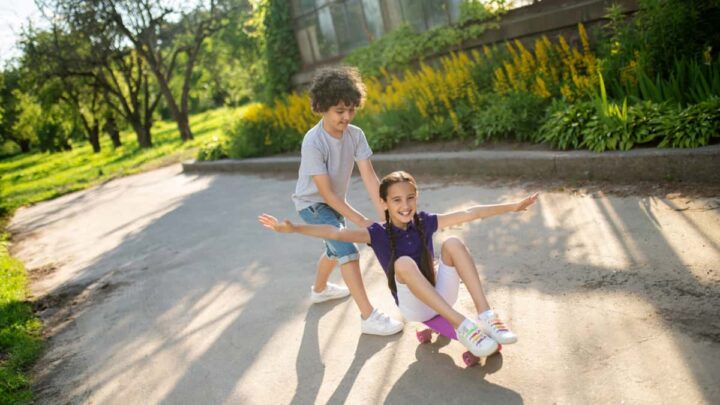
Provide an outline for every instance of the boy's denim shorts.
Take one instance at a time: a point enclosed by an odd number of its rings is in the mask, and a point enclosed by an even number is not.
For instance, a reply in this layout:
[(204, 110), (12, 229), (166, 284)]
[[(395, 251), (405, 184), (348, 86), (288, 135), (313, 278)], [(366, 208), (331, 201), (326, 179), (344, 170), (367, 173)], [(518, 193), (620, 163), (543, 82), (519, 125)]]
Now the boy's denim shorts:
[[(324, 203), (316, 203), (299, 211), (300, 216), (307, 224), (322, 225), (331, 225), (337, 228), (346, 228), (345, 218), (328, 205)], [(325, 250), (325, 254), (328, 258), (337, 259), (340, 265), (359, 259), (359, 255), (358, 250), (353, 243), (324, 239)]]

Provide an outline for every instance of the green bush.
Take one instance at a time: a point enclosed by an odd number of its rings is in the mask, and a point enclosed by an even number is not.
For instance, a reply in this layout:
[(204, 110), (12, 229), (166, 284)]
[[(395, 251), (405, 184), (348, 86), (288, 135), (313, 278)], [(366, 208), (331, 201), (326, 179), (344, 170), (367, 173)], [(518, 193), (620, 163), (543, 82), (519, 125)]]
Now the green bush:
[(581, 102), (573, 104), (569, 104), (564, 101), (557, 101), (549, 108), (548, 117), (538, 130), (534, 137), (536, 141), (549, 144), (553, 147), (564, 150), (569, 149), (578, 149), (582, 143), (583, 139), (583, 132), (587, 127), (589, 122), (594, 119), (595, 111), (595, 107), (593, 103), (589, 102)]
[(637, 96), (644, 100), (652, 100), (657, 102), (676, 101), (687, 103), (696, 103), (705, 99), (692, 98), (686, 101), (684, 91), (690, 88), (700, 89), (697, 77), (678, 63), (686, 65), (695, 61), (708, 63), (717, 57), (720, 46), (720, 32), (716, 28), (720, 23), (720, 2), (716, 0), (640, 0), (638, 11), (633, 19), (626, 19), (619, 5), (609, 6), (604, 39), (599, 42), (599, 49), (602, 62), (602, 70), (609, 79), (608, 86), (614, 98), (621, 99), (625, 97)]
[(472, 120), (472, 124), (477, 144), (490, 140), (505, 139), (513, 139), (521, 141), (526, 141), (531, 139), (538, 128), (544, 116), (547, 104), (546, 100), (530, 93), (510, 93), (503, 96), (494, 96), (485, 100), (479, 111), (475, 114)]
[(599, 152), (607, 150), (627, 150), (639, 145), (667, 147), (690, 148), (705, 146), (720, 138), (720, 98), (713, 99), (684, 108), (672, 104), (647, 102), (628, 107), (623, 119), (617, 116), (607, 116), (603, 118), (596, 103), (588, 102), (574, 104), (556, 103), (548, 118), (537, 133), (537, 140), (547, 143), (558, 149), (585, 148)]
[(676, 109), (673, 114), (664, 114), (656, 117), (654, 122), (658, 127), (658, 132), (663, 133), (663, 138), (659, 145), (661, 147), (691, 148), (710, 144), (714, 138), (716, 139), (720, 138), (720, 98), (716, 98), (718, 97), (690, 106), (684, 109)]
[(226, 140), (222, 140), (217, 136), (213, 136), (210, 140), (205, 142), (200, 148), (198, 152), (197, 160), (202, 161), (207, 161), (223, 159), (228, 157), (228, 151), (227, 153), (228, 146)]
[(227, 149), (227, 154), (232, 158), (243, 158), (277, 154), (299, 149), (302, 141), (303, 134), (300, 134), (288, 128), (277, 128), (272, 122), (264, 120), (253, 121), (249, 120), (237, 119), (229, 128), (227, 135), (230, 140)]
[(355, 119), (353, 124), (359, 126), (364, 132), (371, 148), (375, 151), (390, 150), (402, 141), (412, 139), (411, 135), (420, 121), (419, 114), (415, 108), (407, 108), (405, 109), (398, 109), (386, 110), (376, 114), (369, 114), (362, 111)]
[(612, 90), (612, 94), (617, 98), (628, 98), (636, 102), (646, 100), (653, 101), (658, 103), (667, 102), (676, 103), (685, 106), (702, 102), (711, 98), (720, 95), (720, 56), (714, 61), (709, 60), (705, 61), (682, 59), (676, 60), (666, 79), (660, 76), (651, 77), (641, 65), (636, 65), (625, 72), (624, 80), (610, 80), (609, 86)]

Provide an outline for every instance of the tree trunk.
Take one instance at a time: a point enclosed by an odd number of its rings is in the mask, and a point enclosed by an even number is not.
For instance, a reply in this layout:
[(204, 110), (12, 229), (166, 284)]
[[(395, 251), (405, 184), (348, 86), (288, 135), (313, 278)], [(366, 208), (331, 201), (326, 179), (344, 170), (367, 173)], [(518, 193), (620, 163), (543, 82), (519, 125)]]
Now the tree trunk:
[(26, 140), (24, 139), (17, 142), (20, 148), (22, 153), (29, 153), (30, 151), (31, 144), (29, 140)]
[(106, 119), (106, 123), (104, 129), (109, 136), (113, 144), (113, 148), (117, 148), (122, 145), (118, 129), (114, 118), (110, 117)]
[(167, 81), (161, 72), (157, 71), (153, 68), (153, 70), (160, 86), (162, 93), (173, 118), (177, 124), (181, 139), (183, 142), (194, 139), (194, 138), (189, 125), (188, 113), (181, 111), (174, 97)]
[(101, 150), (99, 135), (99, 125), (96, 120), (92, 126), (92, 127), (88, 128), (88, 138), (91, 145), (94, 153), (99, 153)]
[(152, 147), (152, 142), (150, 133), (149, 129), (138, 120), (132, 120), (131, 124), (137, 136), (138, 145), (142, 148), (148, 148)]

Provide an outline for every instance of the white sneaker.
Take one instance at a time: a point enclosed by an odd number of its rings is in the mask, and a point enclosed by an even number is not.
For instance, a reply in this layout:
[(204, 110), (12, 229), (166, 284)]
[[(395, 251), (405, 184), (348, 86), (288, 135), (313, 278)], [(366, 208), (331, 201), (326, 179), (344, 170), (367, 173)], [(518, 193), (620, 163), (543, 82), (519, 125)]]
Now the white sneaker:
[(510, 330), (510, 328), (501, 321), (497, 315), (491, 312), (489, 316), (478, 316), (478, 323), (483, 332), (500, 344), (512, 344), (517, 342), (518, 338), (516, 334)]
[(375, 308), (368, 318), (361, 321), (361, 329), (362, 333), (368, 334), (385, 336), (394, 334), (399, 332), (403, 329), (404, 325), (403, 323), (395, 320), (384, 314)]
[(482, 332), (480, 328), (469, 319), (465, 319), (461, 324), (456, 331), (458, 340), (474, 355), (478, 357), (487, 357), (494, 353), (498, 350), (498, 343), (494, 340)]
[(319, 292), (315, 292), (314, 287), (315, 286), (311, 287), (311, 301), (314, 303), (319, 303), (324, 302), (329, 300), (338, 299), (346, 297), (350, 294), (348, 288), (331, 283), (327, 283), (326, 287), (323, 291)]

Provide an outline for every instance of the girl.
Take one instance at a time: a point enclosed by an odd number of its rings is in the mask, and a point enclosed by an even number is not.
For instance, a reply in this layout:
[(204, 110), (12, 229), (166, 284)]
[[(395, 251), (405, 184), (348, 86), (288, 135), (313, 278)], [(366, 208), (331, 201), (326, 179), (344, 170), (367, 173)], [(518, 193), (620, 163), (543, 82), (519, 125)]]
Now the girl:
[[(419, 322), (428, 320), (439, 314), (448, 320), (456, 330), (458, 339), (474, 356), (485, 357), (497, 351), (498, 344), (513, 344), (518, 338), (499, 318), (490, 307), (485, 297), (473, 258), (462, 241), (455, 237), (448, 238), (442, 245), (439, 263), (436, 270), (433, 265), (434, 255), (432, 237), (437, 230), (471, 221), (509, 212), (523, 211), (537, 200), (537, 193), (514, 203), (475, 206), (462, 211), (436, 215), (416, 210), (418, 192), (415, 180), (410, 174), (397, 170), (381, 180), (379, 193), (385, 213), (386, 223), (373, 223), (369, 228), (353, 230), (325, 225), (298, 225), (286, 220), (281, 223), (271, 215), (263, 214), (257, 218), (265, 227), (278, 232), (290, 233), (294, 232), (321, 238), (370, 244), (388, 278), (388, 285), (401, 312), (406, 319)], [(457, 299), (460, 280), (464, 281), (479, 315), (471, 321), (452, 307)]]

